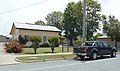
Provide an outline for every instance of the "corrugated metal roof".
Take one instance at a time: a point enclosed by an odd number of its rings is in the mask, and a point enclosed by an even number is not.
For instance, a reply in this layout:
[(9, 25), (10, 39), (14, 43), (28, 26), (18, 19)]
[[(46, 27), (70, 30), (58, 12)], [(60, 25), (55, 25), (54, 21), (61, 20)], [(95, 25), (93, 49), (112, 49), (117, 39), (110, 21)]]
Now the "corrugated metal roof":
[(50, 31), (61, 32), (59, 31), (62, 31), (57, 28), (53, 26), (42, 25), (38, 25), (29, 23), (22, 23), (14, 22), (15, 27), (21, 29), (26, 29), (37, 30)]

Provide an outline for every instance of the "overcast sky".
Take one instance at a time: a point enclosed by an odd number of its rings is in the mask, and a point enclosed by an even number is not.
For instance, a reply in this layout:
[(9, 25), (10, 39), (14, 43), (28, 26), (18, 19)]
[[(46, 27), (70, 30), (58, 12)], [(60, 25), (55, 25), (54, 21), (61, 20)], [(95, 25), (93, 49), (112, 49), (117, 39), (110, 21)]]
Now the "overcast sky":
[[(33, 23), (39, 20), (41, 20), (45, 21), (45, 17), (46, 17), (48, 13), (50, 13), (54, 11), (60, 11), (64, 12), (64, 10), (66, 6), (68, 3), (73, 1), (76, 2), (80, 0), (0, 0), (0, 36), (1, 34), (8, 35), (9, 35), (10, 29), (11, 31), (11, 27), (13, 23), (14, 22), (18, 22), (29, 23)], [(120, 4), (119, 6), (120, 0), (98, 0), (99, 3), (101, 3), (102, 9), (102, 14), (109, 15), (116, 15), (114, 16), (120, 20)], [(5, 11), (8, 11), (23, 7), (34, 4), (36, 3), (40, 3), (39, 4), (28, 7), (14, 11), (8, 12)]]

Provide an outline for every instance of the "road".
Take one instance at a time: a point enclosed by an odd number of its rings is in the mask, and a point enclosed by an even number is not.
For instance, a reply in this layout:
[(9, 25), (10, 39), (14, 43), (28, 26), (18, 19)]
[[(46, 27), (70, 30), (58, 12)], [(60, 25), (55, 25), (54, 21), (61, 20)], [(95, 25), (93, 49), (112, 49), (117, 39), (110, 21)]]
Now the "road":
[(120, 55), (116, 55), (118, 56), (115, 58), (103, 57), (105, 58), (100, 58), (96, 60), (88, 60), (90, 59), (82, 60), (67, 60), (51, 61), (43, 62), (27, 63), (23, 63), (14, 65), (0, 66), (0, 71), (120, 71)]

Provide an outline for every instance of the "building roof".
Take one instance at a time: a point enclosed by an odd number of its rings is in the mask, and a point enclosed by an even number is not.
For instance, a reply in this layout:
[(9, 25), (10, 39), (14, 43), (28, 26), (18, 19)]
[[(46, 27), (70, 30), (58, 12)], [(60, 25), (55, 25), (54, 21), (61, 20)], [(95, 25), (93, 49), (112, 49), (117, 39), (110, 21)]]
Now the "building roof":
[(15, 22), (13, 23), (17, 29), (25, 29), (32, 30), (36, 30), (49, 31), (59, 32), (62, 31), (57, 28), (53, 26), (42, 25), (38, 25), (29, 23), (21, 23)]

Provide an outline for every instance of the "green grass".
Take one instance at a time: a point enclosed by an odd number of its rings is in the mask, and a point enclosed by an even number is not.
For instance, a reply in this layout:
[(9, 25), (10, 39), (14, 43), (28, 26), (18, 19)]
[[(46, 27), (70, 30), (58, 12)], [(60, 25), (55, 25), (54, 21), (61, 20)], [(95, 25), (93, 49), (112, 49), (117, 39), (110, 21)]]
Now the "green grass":
[(22, 60), (44, 60), (49, 59), (62, 58), (71, 58), (75, 56), (76, 55), (70, 54), (65, 54), (63, 55), (53, 55), (41, 56), (33, 56), (21, 57), (17, 57), (17, 59)]
[(117, 54), (120, 54), (120, 52), (117, 52)]
[(17, 57), (17, 59), (22, 60), (28, 61), (33, 60), (45, 60), (50, 59), (63, 58), (61, 59), (74, 58), (76, 56), (72, 54), (65, 54), (63, 55), (53, 55), (41, 56), (33, 56), (21, 57)]
[[(38, 48), (37, 50), (37, 54), (44, 54), (51, 53), (51, 48), (50, 47), (47, 47), (43, 48)], [(34, 54), (34, 52), (33, 48), (23, 48), (23, 52), (21, 53), (15, 53), (19, 55), (26, 54)], [(56, 53), (62, 53), (62, 48), (60, 47), (56, 47), (54, 51)], [(69, 48), (69, 52), (73, 52), (73, 48)], [(64, 52), (68, 52), (66, 47), (65, 49), (64, 47)]]

